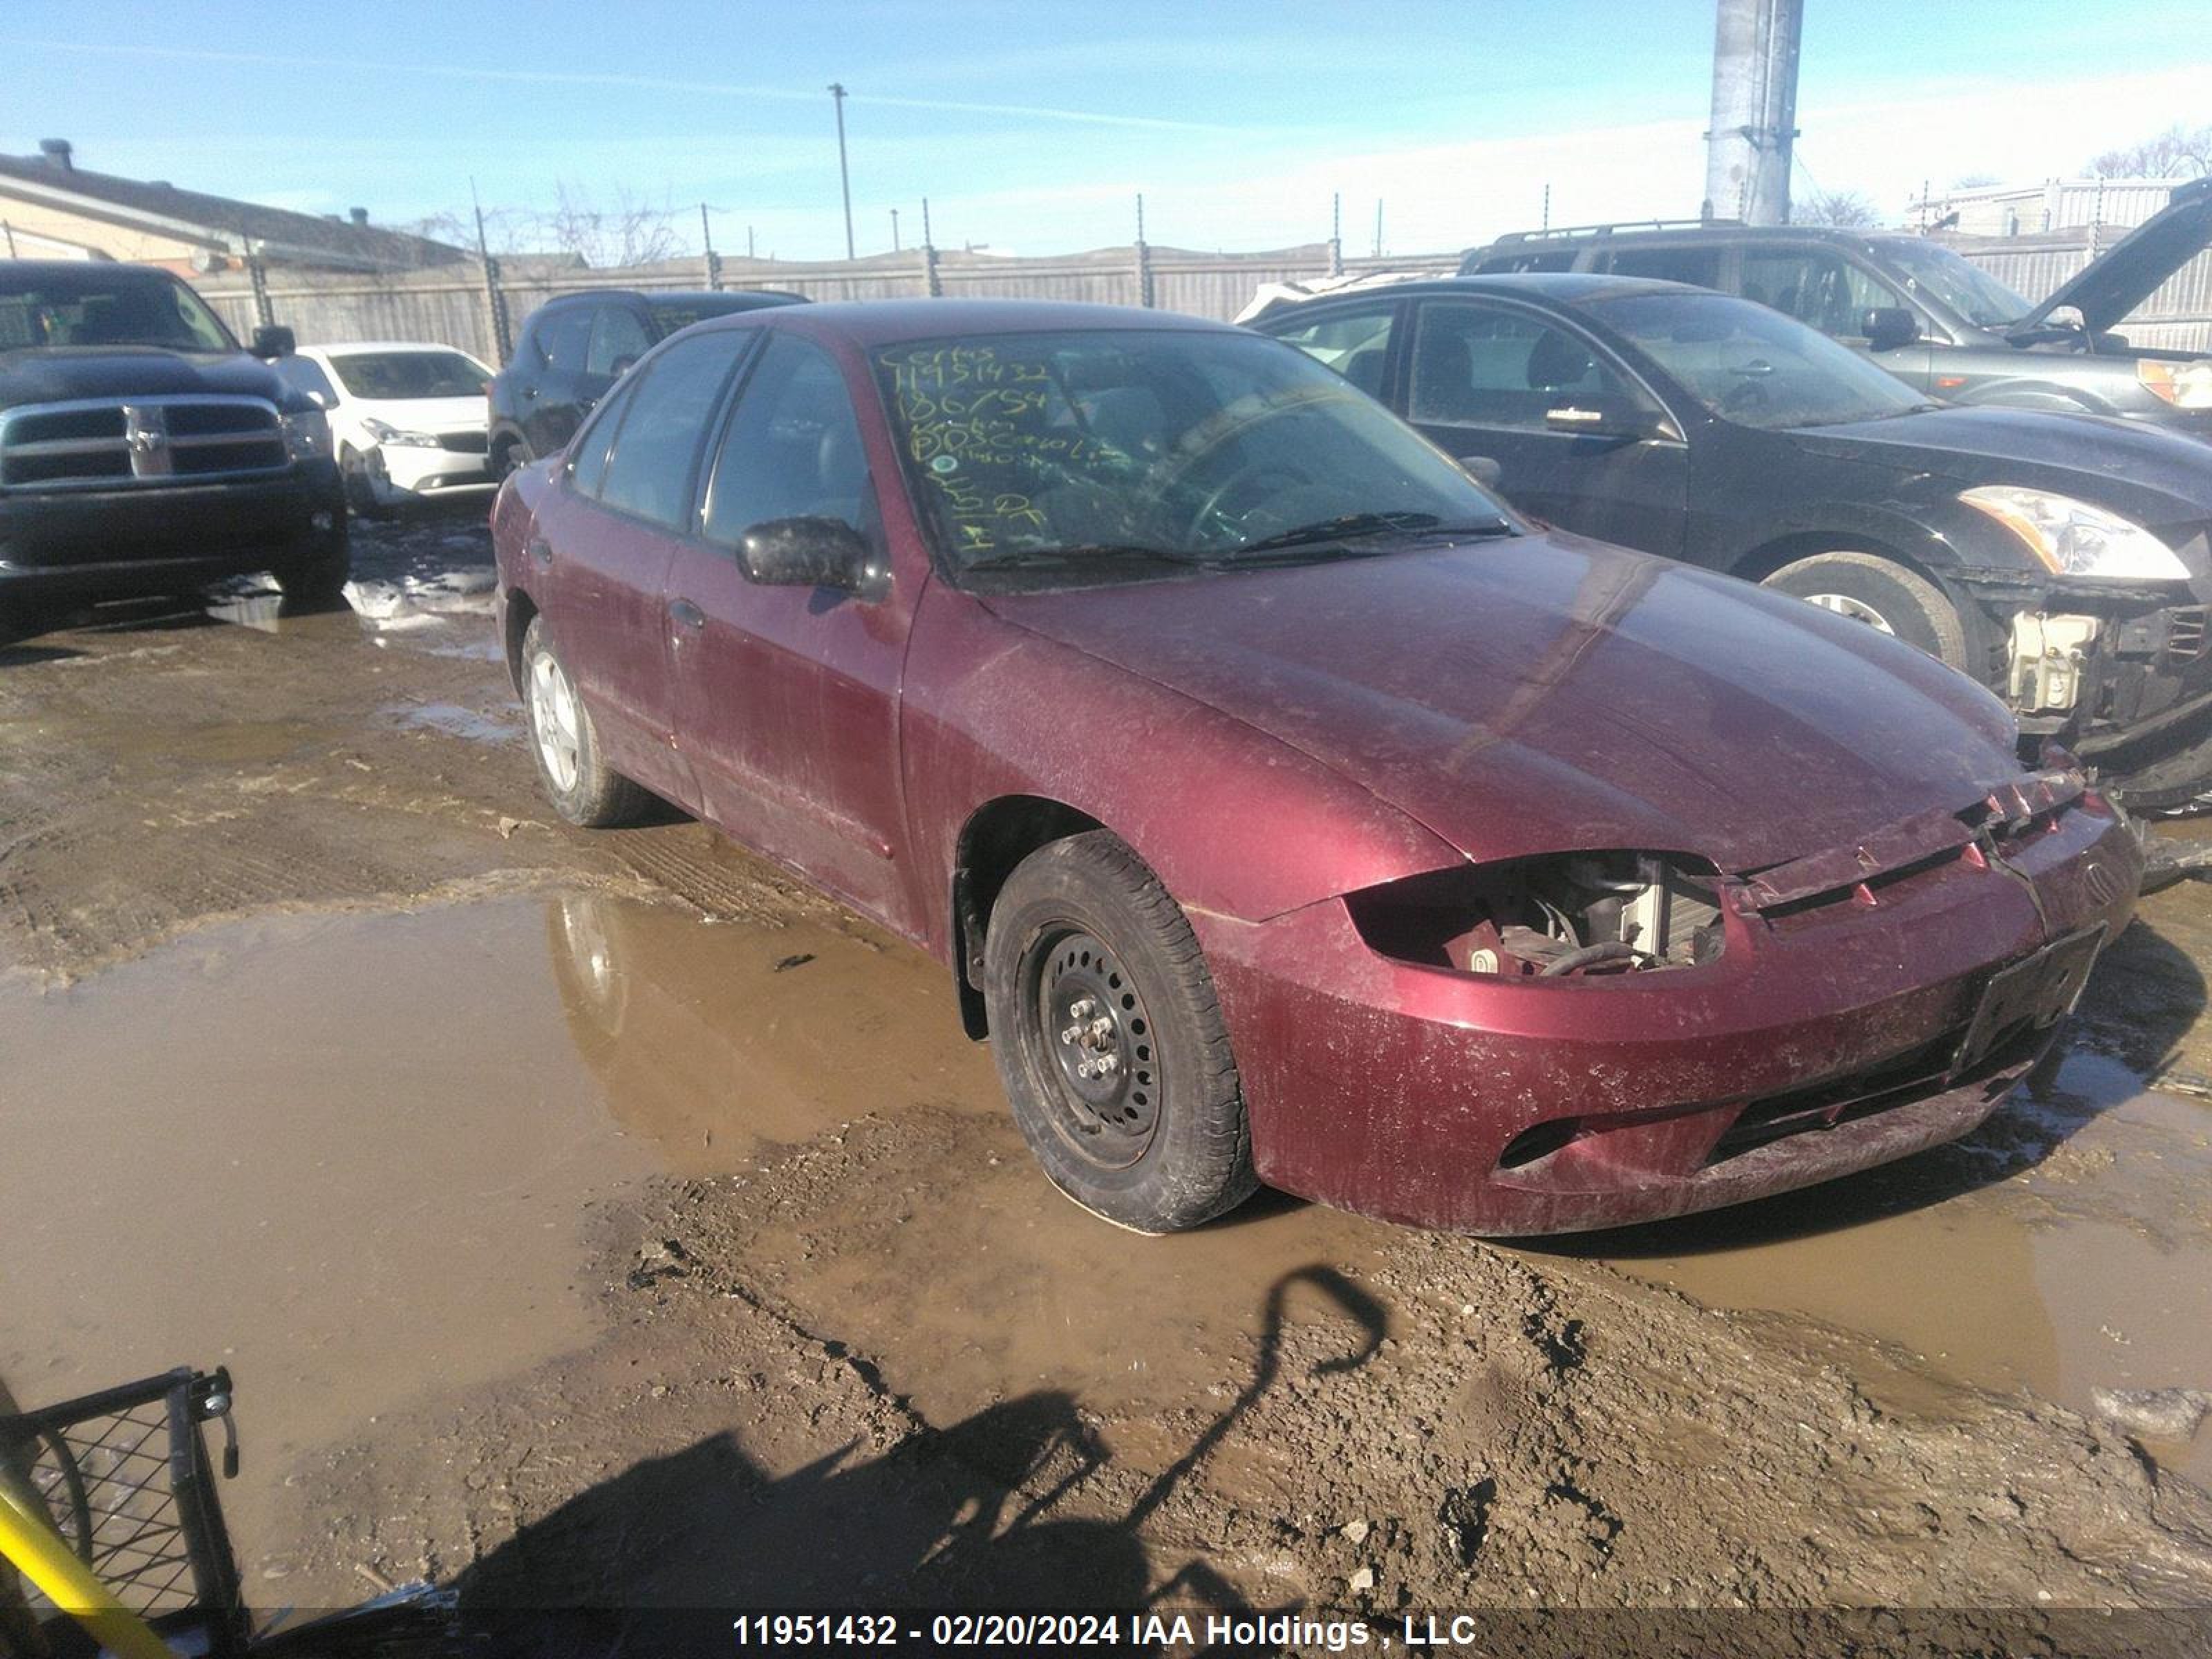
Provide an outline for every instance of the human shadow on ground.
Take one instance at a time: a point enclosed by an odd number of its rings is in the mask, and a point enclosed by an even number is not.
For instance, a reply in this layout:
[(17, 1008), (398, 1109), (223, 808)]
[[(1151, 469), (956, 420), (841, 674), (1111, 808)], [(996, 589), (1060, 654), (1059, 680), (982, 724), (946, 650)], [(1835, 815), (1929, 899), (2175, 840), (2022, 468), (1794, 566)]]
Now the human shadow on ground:
[(711, 1437), (665, 1457), (647, 1460), (575, 1497), (468, 1568), (456, 1583), (465, 1626), (499, 1650), (569, 1659), (628, 1653), (728, 1655), (732, 1608), (884, 1607), (904, 1609), (1071, 1608), (1138, 1610), (1165, 1602), (1245, 1614), (1257, 1610), (1204, 1560), (1164, 1573), (1144, 1535), (1146, 1524), (1279, 1376), (1287, 1298), (1300, 1287), (1316, 1292), (1352, 1326), (1352, 1346), (1314, 1367), (1316, 1375), (1358, 1370), (1378, 1352), (1389, 1328), (1385, 1308), (1334, 1269), (1313, 1265), (1283, 1275), (1270, 1289), (1252, 1374), (1235, 1400), (1132, 1500), (1107, 1496), (1127, 1487), (1101, 1478), (1113, 1457), (1072, 1395), (1047, 1389), (992, 1406), (945, 1428), (923, 1427), (881, 1455), (854, 1461), (849, 1445), (781, 1478), (770, 1476), (727, 1433)]

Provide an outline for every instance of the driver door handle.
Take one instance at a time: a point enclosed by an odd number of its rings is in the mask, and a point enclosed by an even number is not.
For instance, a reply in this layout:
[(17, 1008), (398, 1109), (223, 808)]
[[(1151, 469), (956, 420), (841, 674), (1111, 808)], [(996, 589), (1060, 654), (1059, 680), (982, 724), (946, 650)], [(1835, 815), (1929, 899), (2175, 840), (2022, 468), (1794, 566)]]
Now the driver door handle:
[(690, 600), (679, 598), (670, 602), (667, 607), (667, 613), (671, 621), (695, 632), (702, 629), (706, 620), (706, 616), (702, 610)]

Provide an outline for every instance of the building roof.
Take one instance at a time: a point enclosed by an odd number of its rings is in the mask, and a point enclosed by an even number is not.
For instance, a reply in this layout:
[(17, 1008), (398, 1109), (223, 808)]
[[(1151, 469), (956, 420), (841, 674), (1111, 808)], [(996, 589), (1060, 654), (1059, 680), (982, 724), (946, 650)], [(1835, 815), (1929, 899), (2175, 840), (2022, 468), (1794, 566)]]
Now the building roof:
[(387, 270), (453, 263), (469, 257), (464, 249), (446, 243), (352, 220), (326, 217), (178, 188), (166, 181), (142, 181), (94, 172), (70, 164), (65, 154), (0, 157), (0, 197), (40, 202), (138, 229), (151, 229), (234, 253), (255, 251), (269, 262), (338, 269)]

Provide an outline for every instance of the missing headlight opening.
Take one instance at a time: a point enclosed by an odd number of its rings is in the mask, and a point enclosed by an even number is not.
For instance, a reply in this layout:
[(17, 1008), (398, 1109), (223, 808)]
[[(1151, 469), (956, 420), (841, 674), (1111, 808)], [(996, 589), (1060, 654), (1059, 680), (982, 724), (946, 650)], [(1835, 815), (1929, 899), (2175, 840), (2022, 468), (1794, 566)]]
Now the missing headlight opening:
[(1540, 857), (1428, 874), (1348, 896), (1346, 902), (1355, 926), (1370, 947), (1397, 961), (1512, 979), (1613, 976), (1711, 963), (1723, 953), (1723, 933), (1712, 866), (1684, 856), (1622, 852)]

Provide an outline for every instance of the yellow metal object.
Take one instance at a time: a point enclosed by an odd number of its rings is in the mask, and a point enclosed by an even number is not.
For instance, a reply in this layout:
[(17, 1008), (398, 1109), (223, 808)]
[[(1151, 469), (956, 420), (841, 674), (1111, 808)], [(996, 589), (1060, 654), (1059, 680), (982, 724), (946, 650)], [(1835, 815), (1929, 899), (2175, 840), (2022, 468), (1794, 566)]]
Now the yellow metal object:
[(120, 1605), (72, 1550), (42, 1511), (27, 1504), (4, 1479), (0, 1479), (0, 1554), (14, 1564), (56, 1606), (78, 1620), (116, 1659), (174, 1659), (173, 1652), (143, 1620)]

